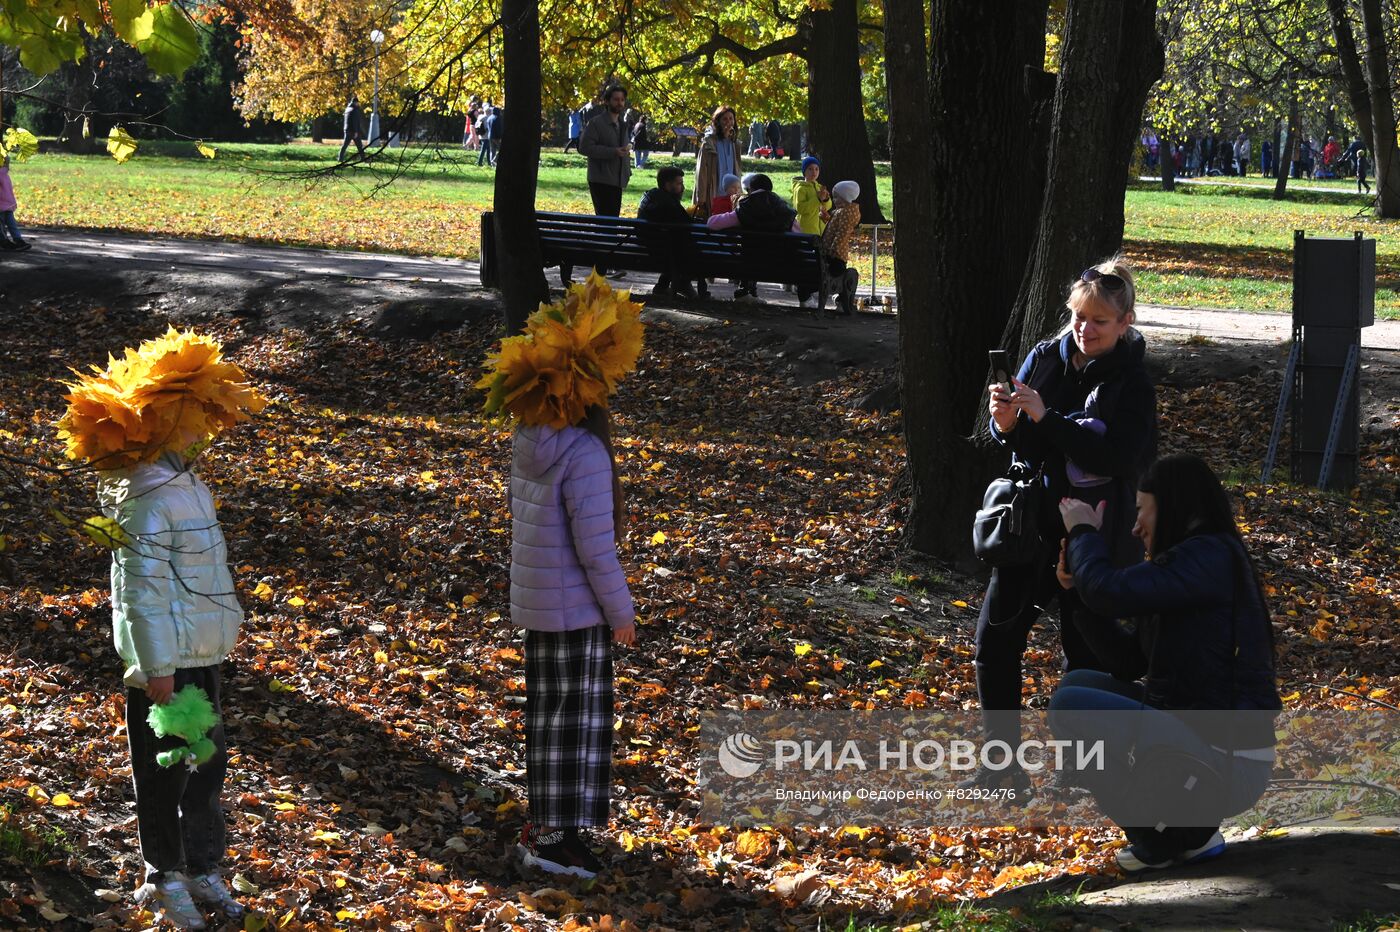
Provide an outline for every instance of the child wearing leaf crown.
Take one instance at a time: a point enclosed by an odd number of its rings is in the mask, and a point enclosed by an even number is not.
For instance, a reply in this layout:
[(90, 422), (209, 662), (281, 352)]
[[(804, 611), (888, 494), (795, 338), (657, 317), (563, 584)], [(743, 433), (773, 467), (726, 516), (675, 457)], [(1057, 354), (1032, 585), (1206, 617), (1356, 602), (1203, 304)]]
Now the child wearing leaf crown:
[(583, 285), (574, 285), (561, 303), (542, 308), (529, 318), (524, 334), (504, 339), (479, 387), (488, 390), (486, 410), (515, 418), (511, 481), (512, 539), (511, 620), (525, 631), (525, 720), (529, 817), (517, 849), (524, 863), (554, 873), (593, 878), (603, 867), (579, 832), (608, 823), (613, 725), (612, 644), (635, 645), (634, 607), (616, 549), (623, 526), (623, 504), (609, 428), (607, 398), (636, 363), (643, 342), (639, 307), (626, 292), (614, 292), (596, 270)]
[[(110, 539), (114, 644), (126, 668), (127, 730), (135, 789), (138, 833), (147, 876), (135, 899), (182, 929), (206, 928), (197, 900), (237, 919), (244, 911), (217, 873), (225, 848), (221, 795), (228, 757), (220, 715), (220, 664), (234, 647), (242, 617), (227, 563), (227, 550), (210, 491), (190, 468), (196, 450), (265, 404), (239, 367), (222, 359), (220, 345), (208, 338), (172, 329), (90, 373), (74, 373), (59, 430), (68, 457), (98, 470), (102, 518), (87, 522)], [(199, 722), (189, 732), (173, 721)]]

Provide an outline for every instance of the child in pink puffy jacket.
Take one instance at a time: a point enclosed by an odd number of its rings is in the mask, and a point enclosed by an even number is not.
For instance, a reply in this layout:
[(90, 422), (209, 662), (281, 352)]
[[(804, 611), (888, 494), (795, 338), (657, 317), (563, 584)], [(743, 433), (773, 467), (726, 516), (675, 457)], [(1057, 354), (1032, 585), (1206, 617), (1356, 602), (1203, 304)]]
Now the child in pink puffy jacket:
[(14, 211), (18, 208), (9, 171), (9, 159), (7, 156), (0, 164), (0, 249), (25, 251), (33, 247), (22, 236), (14, 220)]
[(579, 424), (558, 429), (545, 425), (518, 427), (514, 435), (510, 494), (513, 520), (510, 599), (512, 623), (526, 630), (525, 646), (527, 773), (530, 820), (517, 847), (524, 863), (550, 872), (592, 877), (603, 867), (580, 835), (579, 829), (608, 824), (613, 724), (612, 644), (635, 644), (634, 606), (615, 546), (622, 526), (622, 503), (606, 408), (594, 405)]

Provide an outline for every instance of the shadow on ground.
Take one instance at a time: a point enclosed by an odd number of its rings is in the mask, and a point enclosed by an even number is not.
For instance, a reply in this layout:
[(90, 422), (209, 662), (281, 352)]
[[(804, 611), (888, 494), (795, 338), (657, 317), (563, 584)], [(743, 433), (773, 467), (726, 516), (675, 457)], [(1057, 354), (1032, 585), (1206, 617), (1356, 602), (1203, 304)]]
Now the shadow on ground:
[[(1020, 888), (991, 898), (986, 905), (1006, 908), (1037, 909), (1052, 917), (1071, 920), (1073, 925), (1112, 930), (1249, 930), (1253, 932), (1293, 932), (1297, 930), (1325, 930), (1361, 920), (1368, 913), (1374, 918), (1400, 916), (1400, 836), (1376, 834), (1373, 830), (1296, 830), (1282, 837), (1253, 839), (1231, 843), (1223, 857), (1208, 863), (1135, 878), (1096, 877), (1086, 882), (1076, 897), (1077, 878), (1066, 877)], [(1072, 902), (1046, 907), (1047, 900), (1058, 904), (1065, 897)]]

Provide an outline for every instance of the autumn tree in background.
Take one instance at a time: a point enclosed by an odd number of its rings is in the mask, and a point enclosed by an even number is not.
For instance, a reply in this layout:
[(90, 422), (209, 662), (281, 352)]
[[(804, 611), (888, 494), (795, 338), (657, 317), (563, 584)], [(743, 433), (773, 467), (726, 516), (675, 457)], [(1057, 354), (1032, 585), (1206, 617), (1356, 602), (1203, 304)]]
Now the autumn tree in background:
[[(1161, 72), (1163, 51), (1153, 27), (1157, 0), (1068, 0), (1058, 76), (1045, 74), (1047, 0), (1005, 6), (966, 0), (886, 0), (886, 56), (891, 115), (895, 214), (901, 219), (895, 261), (900, 308), (900, 375), (911, 500), (907, 539), (919, 551), (955, 558), (969, 553), (971, 516), (999, 459), (984, 443), (988, 349), (1002, 347), (1017, 354), (1054, 329), (1061, 317), (1065, 285), (1085, 266), (1121, 244), (1128, 165), (1148, 89)], [(981, 138), (976, 160), (966, 157), (968, 136)]]
[(862, 218), (867, 222), (885, 219), (876, 191), (873, 159), (865, 121), (884, 102), (867, 98), (864, 73), (883, 70), (882, 6), (872, 0), (781, 0), (765, 4), (701, 0), (679, 7), (660, 6), (649, 16), (641, 4), (620, 20), (617, 35), (622, 44), (623, 73), (650, 99), (680, 103), (692, 123), (704, 123), (719, 102), (736, 105), (742, 124), (756, 118), (803, 119), (808, 121), (808, 147), (823, 159), (823, 179), (829, 184), (846, 178), (860, 183)]
[[(1309, 111), (1331, 114), (1333, 105), (1341, 102), (1337, 80), (1338, 62), (1331, 43), (1327, 11), (1321, 0), (1289, 2), (1282, 0), (1164, 0), (1159, 17), (1161, 31), (1170, 48), (1163, 76), (1149, 95), (1146, 121), (1156, 129), (1164, 145), (1208, 132), (1221, 134), (1231, 142), (1241, 130), (1256, 139), (1254, 151), (1258, 155), (1260, 136), (1276, 146), (1276, 198), (1284, 197), (1304, 103)], [(1277, 139), (1279, 124), (1285, 129), (1282, 143)]]
[[(392, 32), (397, 0), (290, 0), (292, 13), (299, 31), (292, 37), (282, 31), (248, 23), (243, 30), (243, 81), (234, 89), (239, 108), (245, 118), (264, 117), (286, 121), (309, 119), (342, 109), (353, 92), (368, 106), (373, 90), (376, 53), (380, 56), (380, 101), (400, 96), (405, 86), (405, 51)], [(391, 37), (377, 50), (369, 35), (377, 28)]]

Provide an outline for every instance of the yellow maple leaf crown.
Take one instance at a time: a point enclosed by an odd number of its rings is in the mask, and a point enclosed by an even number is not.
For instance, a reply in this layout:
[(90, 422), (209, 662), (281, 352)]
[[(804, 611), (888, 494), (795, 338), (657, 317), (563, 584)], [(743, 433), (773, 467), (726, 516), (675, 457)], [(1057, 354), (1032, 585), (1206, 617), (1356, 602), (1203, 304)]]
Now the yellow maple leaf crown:
[(264, 408), (266, 401), (239, 366), (223, 359), (220, 343), (209, 337), (171, 327), (164, 335), (125, 350), (121, 358), (109, 357), (106, 369), (93, 366), (89, 374), (72, 370), (76, 380), (66, 383), (68, 408), (56, 427), (68, 458), (88, 463), (100, 469), (116, 469), (155, 459), (167, 452), (187, 453)]
[(504, 338), (498, 350), (486, 357), (487, 372), (475, 385), (487, 392), (484, 408), (488, 414), (509, 417), (531, 426), (546, 425), (559, 429), (581, 422), (590, 406), (605, 405), (620, 381), (635, 368), (643, 344), (642, 304), (630, 300), (630, 291), (613, 291), (606, 279), (594, 271), (584, 282), (571, 285), (561, 302), (542, 306), (529, 317), (521, 334)]

